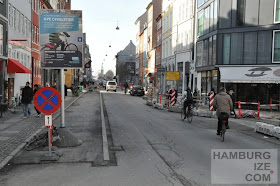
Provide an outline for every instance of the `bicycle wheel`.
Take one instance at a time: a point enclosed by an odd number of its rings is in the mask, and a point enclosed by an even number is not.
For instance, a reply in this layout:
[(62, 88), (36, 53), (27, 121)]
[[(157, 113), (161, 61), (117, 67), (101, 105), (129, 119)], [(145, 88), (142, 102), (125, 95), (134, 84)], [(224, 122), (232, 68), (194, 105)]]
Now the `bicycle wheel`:
[(193, 116), (192, 111), (188, 111), (187, 118), (188, 122), (191, 123), (193, 118)]
[(73, 51), (78, 51), (78, 48), (75, 44), (72, 43), (68, 44), (65, 48), (65, 50), (73, 50), (71, 51), (75, 50)]
[(184, 108), (181, 108), (181, 120), (184, 121), (184, 115), (185, 117), (184, 112)]

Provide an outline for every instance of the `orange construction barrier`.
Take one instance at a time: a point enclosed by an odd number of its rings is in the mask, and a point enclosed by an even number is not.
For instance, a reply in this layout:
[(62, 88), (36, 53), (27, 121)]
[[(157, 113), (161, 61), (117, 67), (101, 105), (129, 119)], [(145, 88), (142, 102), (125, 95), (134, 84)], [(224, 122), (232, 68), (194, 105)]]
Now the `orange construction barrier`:
[(238, 117), (241, 118), (241, 103), (242, 102), (238, 101)]
[(160, 93), (160, 104), (162, 104), (162, 99), (161, 101), (162, 95)]
[(258, 109), (257, 118), (261, 117), (260, 116), (260, 101), (258, 101)]

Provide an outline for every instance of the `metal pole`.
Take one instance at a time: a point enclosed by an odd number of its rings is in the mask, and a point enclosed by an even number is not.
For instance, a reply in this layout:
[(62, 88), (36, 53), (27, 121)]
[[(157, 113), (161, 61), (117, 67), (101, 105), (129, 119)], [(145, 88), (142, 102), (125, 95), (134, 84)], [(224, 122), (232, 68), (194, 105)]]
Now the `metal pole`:
[(51, 156), (51, 127), (50, 125), (48, 132), (48, 138), (49, 140), (48, 139), (49, 143), (49, 156)]
[(62, 72), (60, 72), (61, 80), (61, 101), (62, 99), (61, 106), (61, 121), (60, 128), (65, 128), (65, 99), (64, 101), (65, 97), (65, 91), (64, 93), (65, 89), (64, 74), (64, 69), (59, 70)]

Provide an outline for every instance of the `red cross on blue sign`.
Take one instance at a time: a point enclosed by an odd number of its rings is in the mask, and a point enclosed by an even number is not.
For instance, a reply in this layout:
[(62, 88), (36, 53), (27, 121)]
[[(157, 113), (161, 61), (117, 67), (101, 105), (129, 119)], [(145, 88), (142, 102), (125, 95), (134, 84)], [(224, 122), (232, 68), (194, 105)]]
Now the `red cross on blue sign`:
[(59, 92), (55, 89), (51, 87), (45, 87), (39, 89), (34, 96), (34, 104), (37, 109), (41, 112), (49, 115), (57, 111), (59, 108), (61, 104), (61, 96)]

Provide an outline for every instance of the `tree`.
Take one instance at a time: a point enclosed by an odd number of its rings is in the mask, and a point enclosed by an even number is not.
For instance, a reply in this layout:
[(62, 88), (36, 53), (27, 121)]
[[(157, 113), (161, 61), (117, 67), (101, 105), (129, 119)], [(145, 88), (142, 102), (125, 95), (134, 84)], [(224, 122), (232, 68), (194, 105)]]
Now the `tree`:
[(113, 80), (114, 74), (112, 70), (108, 70), (105, 74), (105, 79), (108, 80)]

